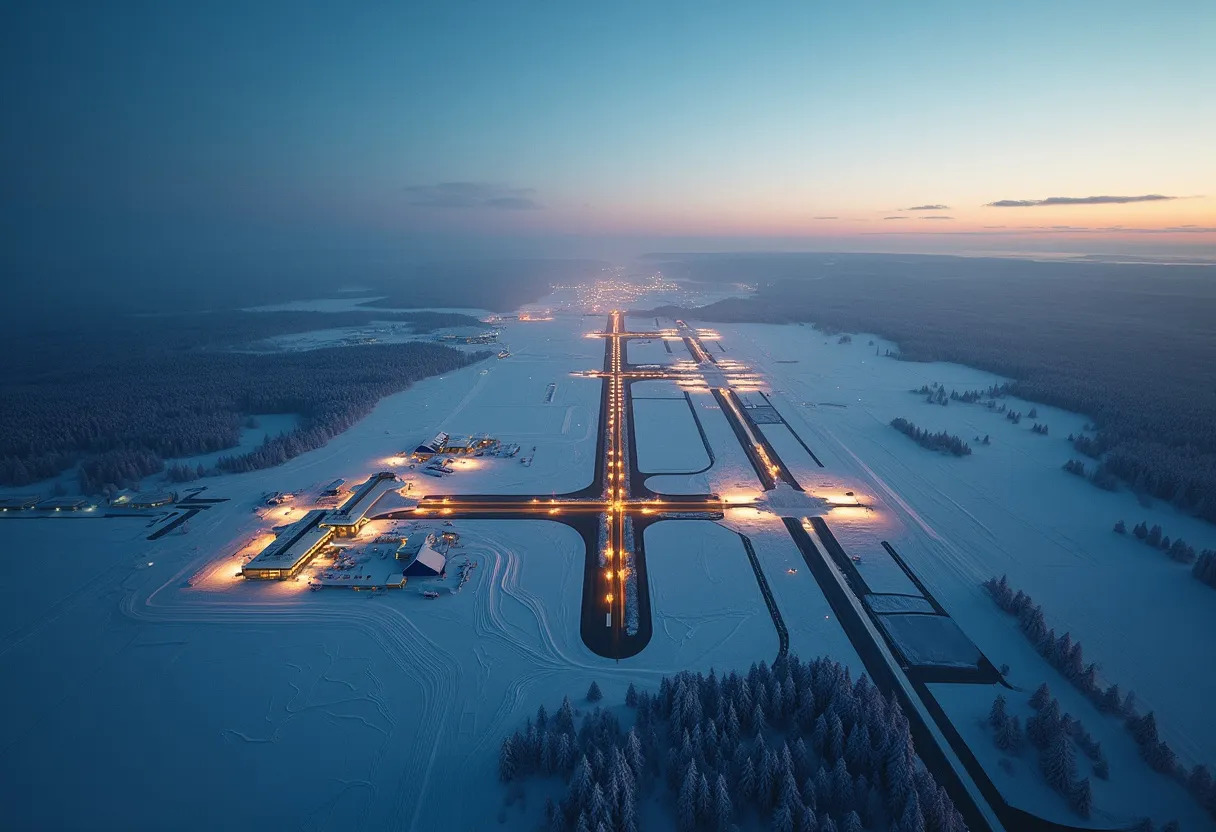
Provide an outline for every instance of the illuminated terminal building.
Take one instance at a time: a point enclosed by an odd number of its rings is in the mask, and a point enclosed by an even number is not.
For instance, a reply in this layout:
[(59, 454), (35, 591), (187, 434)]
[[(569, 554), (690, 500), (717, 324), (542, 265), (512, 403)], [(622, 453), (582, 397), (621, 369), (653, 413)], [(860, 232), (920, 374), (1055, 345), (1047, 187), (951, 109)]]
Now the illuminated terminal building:
[(353, 536), (368, 522), (368, 515), (377, 501), (388, 492), (394, 490), (397, 484), (397, 477), (392, 472), (381, 472), (374, 475), (356, 489), (339, 509), (328, 512), (320, 525), (338, 536)]
[(333, 534), (331, 530), (320, 525), (327, 512), (323, 510), (311, 510), (300, 519), (288, 526), (264, 549), (243, 568), (242, 573), (246, 578), (259, 579), (285, 579), (294, 577), (331, 538)]
[(499, 440), (484, 435), (479, 437), (470, 436), (459, 439), (453, 439), (447, 432), (440, 432), (429, 441), (416, 447), (412, 453), (412, 457), (419, 461), (428, 460), (438, 455), (456, 455), (460, 456), (477, 455), (487, 452), (495, 452), (503, 446)]

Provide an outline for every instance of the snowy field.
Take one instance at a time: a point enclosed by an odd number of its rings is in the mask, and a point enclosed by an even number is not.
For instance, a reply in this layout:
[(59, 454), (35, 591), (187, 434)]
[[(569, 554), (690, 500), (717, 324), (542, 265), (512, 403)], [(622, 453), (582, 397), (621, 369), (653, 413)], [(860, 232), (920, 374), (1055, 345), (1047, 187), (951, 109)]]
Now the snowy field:
[(1099, 829), (1128, 829), (1143, 817), (1178, 819), (1183, 830), (1211, 829), (1212, 821), (1178, 783), (1146, 770), (1132, 739), (1116, 722), (1090, 716), (1084, 699), (1071, 690), (1052, 687), (1051, 694), (1060, 700), (1062, 710), (1080, 716), (1084, 728), (1099, 742), (1109, 763), (1109, 780), (1094, 776), (1092, 762), (1078, 750), (1076, 754), (1076, 776), (1090, 778), (1094, 810), (1088, 821), (1072, 811), (1066, 798), (1050, 788), (1040, 770), (1038, 750), (1026, 740), (1018, 753), (1003, 753), (994, 742), (995, 730), (986, 722), (994, 699), (1000, 694), (1006, 697), (1008, 715), (1017, 716), (1023, 726), (1035, 712), (1028, 704), (1031, 691), (1011, 691), (995, 685), (930, 684), (930, 688), (991, 779), (1011, 805), (1039, 814), (1048, 820), (1075, 827)]
[[(253, 515), (229, 513), (184, 535), (145, 544), (141, 521), (15, 522), (4, 524), (7, 539), (20, 551), (38, 547), (59, 579), (36, 593), (19, 587), (20, 561), (5, 558), (4, 664), (9, 706), (24, 718), (5, 722), (3, 776), (7, 796), (39, 796), (9, 803), (14, 828), (164, 828), (169, 817), (177, 828), (489, 828), (496, 825), (502, 795), (495, 783), (496, 747), (541, 701), (554, 708), (566, 694), (578, 703), (592, 679), (599, 682), (609, 702), (619, 702), (630, 680), (648, 685), (677, 670), (739, 667), (776, 654), (776, 636), (736, 534), (708, 522), (657, 523), (647, 537), (655, 598), (662, 611), (650, 649), (634, 659), (612, 664), (587, 652), (578, 635), (583, 560), (582, 539), (566, 526), (542, 521), (460, 521), (461, 546), (451, 554), (478, 562), (470, 582), (454, 596), (455, 580), (421, 581), (377, 595), (338, 589), (309, 593), (300, 582), (251, 583), (234, 578), (237, 561), (199, 555), (199, 547), (237, 547), (231, 523)], [(469, 783), (477, 784), (478, 800), (456, 798)], [(424, 586), (443, 590), (435, 602), (417, 595)], [(51, 789), (74, 793), (72, 801), (51, 800)]]
[[(584, 555), (582, 539), (566, 526), (540, 521), (460, 521), (461, 553), (479, 564), (459, 595), (451, 574), (434, 602), (421, 599), (422, 580), (379, 594), (338, 589), (309, 592), (303, 582), (249, 582), (237, 577), (241, 551), (300, 510), (254, 511), (268, 490), (310, 495), (336, 477), (358, 483), (437, 431), (487, 432), (537, 449), (533, 467), (499, 459), (424, 485), (453, 492), (569, 490), (591, 482), (600, 382), (569, 375), (602, 362), (602, 342), (581, 337), (589, 318), (517, 325), (512, 355), (427, 380), (382, 401), (366, 419), (320, 448), (270, 470), (202, 479), (203, 497), (227, 499), (193, 517), (185, 531), (149, 541), (147, 519), (6, 519), (0, 523), (5, 549), (0, 645), (7, 704), (20, 718), (6, 721), (1, 772), (12, 828), (235, 829), (478, 829), (496, 827), (503, 795), (494, 774), (497, 746), (541, 701), (554, 708), (566, 693), (579, 704), (591, 680), (599, 681), (608, 702), (619, 702), (629, 681), (647, 685), (679, 670), (737, 667), (776, 655), (777, 639), (737, 536), (713, 524), (699, 523), (677, 535), (658, 528), (651, 569), (665, 616), (648, 651), (618, 664), (589, 653), (578, 636)], [(541, 807), (531, 805), (526, 821), (518, 805), (509, 808), (508, 827), (531, 827)], [(702, 596), (720, 587), (721, 606), (707, 614)], [(717, 558), (709, 575), (694, 568), (699, 558)], [(42, 581), (24, 581), (32, 566)], [(470, 783), (481, 797), (464, 799)]]
[[(1161, 733), (1187, 764), (1216, 761), (1216, 726), (1205, 705), (1216, 695), (1216, 650), (1207, 639), (1177, 638), (1177, 633), (1212, 631), (1216, 624), (1216, 603), (1211, 590), (1191, 578), (1187, 567), (1111, 529), (1115, 521), (1158, 523), (1198, 548), (1216, 547), (1216, 529), (1162, 504), (1142, 507), (1129, 492), (1106, 493), (1060, 470), (1065, 460), (1078, 456), (1065, 437), (1084, 428), (1086, 417), (1037, 404), (1038, 416), (1015, 425), (980, 405), (931, 405), (908, 391), (936, 381), (959, 391), (986, 387), (1004, 379), (960, 365), (904, 363), (874, 354), (894, 345), (863, 335), (844, 345), (804, 326), (737, 325), (721, 328), (733, 356), (765, 371), (774, 404), (825, 464), (823, 470), (774, 442), (805, 488), (827, 496), (851, 489), (872, 509), (836, 508), (828, 516), (829, 524), (847, 552), (861, 554), (860, 570), (876, 591), (916, 593), (879, 546), (889, 540), (972, 640), (996, 664), (1009, 663), (1017, 680), (1032, 687), (1044, 680), (1062, 691), (1068, 684), (1027, 645), (1014, 620), (1000, 612), (977, 584), (988, 577), (1008, 572), (1010, 581), (1043, 605), (1049, 626), (1083, 643), (1086, 661), (1098, 661), (1102, 680), (1135, 690), (1143, 709), (1156, 709)], [(888, 425), (898, 415), (932, 431), (946, 429), (971, 443), (974, 454), (961, 460), (926, 451)], [(1036, 404), (1007, 398), (1009, 408), (1026, 412)], [(1049, 424), (1049, 437), (1030, 432), (1033, 420)], [(1087, 723), (1104, 718), (1078, 708)], [(990, 434), (990, 446), (972, 440)]]
[(672, 494), (737, 493), (759, 494), (761, 485), (745, 453), (740, 446), (726, 417), (710, 393), (691, 393), (692, 401), (715, 456), (714, 465), (706, 472), (689, 475), (666, 474), (650, 477), (645, 481), (648, 487), (658, 493)]
[(771, 663), (778, 650), (778, 638), (738, 534), (709, 521), (676, 521), (657, 522), (645, 530), (646, 561), (649, 574), (654, 622), (654, 637), (640, 658), (670, 665), (678, 661), (689, 661), (689, 667), (745, 668), (761, 658)]
[(627, 342), (626, 357), (629, 364), (636, 365), (661, 365), (666, 366), (680, 360), (689, 359), (689, 354), (685, 345), (682, 340), (666, 340), (659, 338), (652, 339), (631, 339)]
[(787, 628), (790, 641), (789, 650), (803, 658), (827, 655), (849, 667), (855, 678), (864, 672), (864, 667), (847, 637), (837, 622), (829, 603), (805, 564), (800, 552), (780, 520), (770, 513), (744, 507), (726, 509), (722, 524), (750, 539)]
[(384, 321), (372, 321), (365, 325), (327, 328), (275, 336), (258, 341), (248, 349), (254, 352), (301, 352), (319, 349), (370, 343), (385, 344), (397, 344), (415, 341), (433, 341), (436, 333), (417, 334), (408, 323)]
[(640, 399), (635, 396), (632, 400), (633, 422), (639, 469), (648, 473), (665, 473), (686, 474), (706, 469), (711, 463), (697, 428), (696, 422), (687, 402), (683, 397), (677, 398)]
[(663, 380), (641, 380), (632, 382), (630, 388), (633, 398), (658, 398), (683, 399), (683, 392), (674, 381)]
[[(513, 459), (480, 458), (441, 479), (415, 475), (398, 460), (390, 460), (390, 469), (414, 478), (424, 493), (561, 493), (580, 489), (590, 484), (594, 474), (597, 427), (602, 382), (598, 379), (571, 377), (571, 373), (602, 365), (603, 341), (584, 338), (579, 320), (521, 323), (512, 337), (512, 356), (506, 360), (490, 359), (472, 369), (474, 383), (436, 425), (453, 436), (487, 433), (521, 447), (520, 456)], [(533, 460), (529, 467), (519, 461), (525, 457)], [(418, 438), (414, 444), (430, 438), (430, 434)], [(552, 398), (548, 396), (551, 383), (554, 387)]]
[[(322, 447), (271, 470), (203, 479), (203, 497), (228, 498), (193, 517), (186, 532), (148, 541), (146, 519), (2, 519), (0, 658), (9, 709), (0, 774), (12, 828), (497, 829), (503, 794), (494, 777), (497, 745), (543, 702), (552, 710), (567, 693), (577, 705), (593, 679), (616, 704), (631, 680), (647, 686), (680, 669), (739, 668), (777, 655), (778, 638), (737, 531), (751, 539), (796, 651), (805, 658), (828, 654), (858, 671), (861, 665), (792, 541), (776, 517), (747, 507), (730, 508), (722, 522), (663, 521), (645, 531), (655, 636), (641, 655), (615, 663), (590, 654), (579, 638), (584, 543), (569, 527), (544, 521), (457, 521), (464, 555), (479, 565), (459, 595), (451, 574), (434, 602), (421, 599), (424, 580), (379, 595), (237, 579), (238, 551), (286, 518), (252, 511), (268, 490), (310, 494), (337, 477), (354, 484), (387, 466), (427, 493), (561, 493), (592, 482), (601, 382), (570, 373), (602, 366), (604, 341), (582, 336), (604, 324), (603, 316), (558, 315), (555, 321), (506, 323), (513, 355), (426, 380), (381, 401), (369, 416)], [(1101, 742), (1112, 767), (1109, 797), (1094, 782), (1097, 808), (1121, 819), (1139, 813), (1181, 818), (1187, 830), (1210, 828), (1168, 782), (1144, 767), (1119, 723), (1096, 713), (1034, 650), (978, 584), (1001, 572), (1043, 606), (1049, 626), (1078, 638), (1103, 675), (1156, 712), (1160, 733), (1186, 762), (1216, 761), (1216, 723), (1206, 713), (1216, 691), (1216, 656), (1206, 635), (1216, 629), (1216, 596), (1161, 553), (1110, 531), (1115, 520), (1156, 522), (1198, 548), (1216, 547), (1216, 530), (1163, 506), (1141, 507), (1129, 493), (1105, 493), (1059, 469), (1075, 453), (1063, 437), (1082, 428), (1086, 417), (1038, 406), (1047, 438), (974, 404), (929, 405), (908, 390), (936, 380), (962, 392), (1000, 379), (957, 365), (903, 363), (874, 355), (891, 345), (862, 335), (844, 346), (806, 326), (720, 326), (728, 354), (761, 372), (773, 403), (826, 466), (820, 469), (784, 428), (763, 428), (803, 487), (827, 498), (854, 491), (863, 505), (832, 508), (826, 521), (874, 591), (919, 594), (880, 545), (889, 540), (968, 636), (1027, 696), (1042, 680)], [(664, 493), (759, 494), (756, 476), (712, 395), (691, 396), (717, 460), (704, 474), (656, 474), (647, 484)], [(400, 455), (439, 431), (496, 435), (535, 460), (481, 458), (442, 479), (420, 476)], [(959, 460), (928, 452), (887, 425), (896, 416), (970, 440), (974, 455)], [(970, 722), (991, 704), (991, 688), (971, 686), (969, 695), (942, 701), (987, 766)], [(535, 827), (541, 806), (507, 808), (505, 829)], [(1155, 780), (1142, 802), (1118, 788), (1139, 778)], [(1030, 755), (1014, 763), (1015, 788), (1032, 781)], [(673, 385), (634, 384), (634, 395), (653, 395)]]

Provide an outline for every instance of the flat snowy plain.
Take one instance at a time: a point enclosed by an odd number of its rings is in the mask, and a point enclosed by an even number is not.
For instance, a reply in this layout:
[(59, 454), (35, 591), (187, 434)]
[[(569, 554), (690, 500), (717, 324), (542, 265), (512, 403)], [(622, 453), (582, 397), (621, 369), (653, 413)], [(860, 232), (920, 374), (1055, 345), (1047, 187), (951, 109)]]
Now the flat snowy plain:
[[(645, 532), (655, 623), (652, 643), (639, 656), (616, 664), (589, 653), (578, 635), (583, 545), (572, 529), (546, 521), (458, 521), (463, 554), (479, 564), (461, 593), (424, 602), (420, 582), (380, 595), (333, 590), (310, 593), (299, 582), (255, 583), (236, 578), (239, 548), (283, 519), (263, 519), (252, 511), (266, 491), (311, 492), (338, 476), (354, 482), (387, 467), (413, 479), (422, 493), (558, 493), (586, 486), (593, 476), (600, 383), (569, 374), (602, 366), (603, 341), (582, 337), (604, 319), (569, 315), (545, 322), (503, 324), (513, 355), (424, 381), (381, 402), (369, 417), (324, 447), (268, 471), (204, 479), (205, 496), (229, 498), (192, 518), (187, 531), (149, 542), (145, 519), (1, 519), (0, 664), (10, 719), (5, 720), (0, 780), (9, 828), (477, 829), (532, 827), (541, 805), (504, 807), (495, 776), (497, 745), (543, 702), (551, 711), (568, 694), (578, 707), (591, 680), (599, 681), (608, 704), (619, 703), (630, 680), (645, 686), (681, 669), (737, 668), (776, 655), (777, 638), (736, 531), (749, 536), (790, 633), (791, 649), (807, 658), (828, 653), (858, 671), (861, 665), (779, 520), (749, 507), (730, 509), (724, 522), (664, 521)], [(860, 335), (844, 346), (807, 326), (719, 326), (727, 356), (757, 368), (771, 388), (771, 401), (825, 465), (821, 469), (780, 425), (763, 428), (803, 486), (825, 496), (853, 490), (872, 508), (835, 508), (827, 520), (875, 592), (917, 592), (879, 546), (889, 540), (979, 648), (1025, 692), (1006, 692), (1012, 702), (1044, 680), (1104, 743), (1115, 789), (1155, 776), (1135, 758), (1118, 725), (1087, 709), (987, 597), (978, 582), (1000, 572), (1043, 604), (1049, 625), (1080, 640), (1103, 674), (1156, 711), (1161, 733), (1187, 762), (1216, 761), (1216, 722), (1207, 713), (1216, 692), (1216, 595), (1159, 552), (1110, 531), (1115, 520), (1155, 522), (1198, 547), (1216, 547), (1216, 530), (1159, 505), (1143, 509), (1130, 494), (1106, 494), (1059, 469), (1074, 454), (1065, 439), (1086, 417), (1038, 406), (1052, 433), (1042, 437), (976, 405), (929, 406), (908, 390), (935, 380), (960, 390), (990, 385), (997, 377), (958, 365), (904, 363), (874, 355), (892, 345)], [(647, 484), (667, 493), (759, 494), (760, 485), (712, 396), (692, 394), (717, 462), (704, 474), (657, 474)], [(415, 475), (399, 456), (437, 431), (496, 434), (536, 460), (483, 460), (441, 480)], [(1212, 828), (1168, 782), (1142, 809), (1094, 790), (1103, 821), (1129, 821), (1136, 811), (1181, 818), (1187, 830)], [(964, 460), (926, 452), (886, 424), (897, 415), (933, 430), (993, 437)], [(971, 699), (949, 706), (964, 721), (991, 703), (992, 688), (975, 688)], [(1037, 806), (1060, 821), (1076, 822), (1048, 793)], [(1030, 756), (1020, 761), (1020, 781), (1034, 782)]]

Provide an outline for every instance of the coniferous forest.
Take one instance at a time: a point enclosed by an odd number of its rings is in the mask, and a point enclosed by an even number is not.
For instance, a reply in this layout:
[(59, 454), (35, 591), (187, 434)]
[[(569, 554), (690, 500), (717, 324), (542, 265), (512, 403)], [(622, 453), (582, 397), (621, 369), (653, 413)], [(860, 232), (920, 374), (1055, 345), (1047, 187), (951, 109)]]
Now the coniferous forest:
[(972, 453), (970, 446), (958, 436), (950, 434), (944, 431), (933, 433), (921, 428), (900, 416), (891, 421), (891, 426), (912, 439), (925, 448), (958, 456), (964, 456)]
[[(249, 452), (219, 459), (215, 469), (231, 472), (266, 468), (320, 446), (367, 414), (379, 399), (427, 376), (450, 371), (482, 357), (427, 342), (357, 346), (282, 353), (249, 353), (237, 349), (273, 334), (370, 321), (373, 313), (219, 313), (130, 319), (117, 331), (81, 328), (71, 339), (52, 333), (27, 333), (11, 350), (24, 359), (6, 378), (0, 404), (0, 485), (33, 484), (76, 466), (81, 490), (89, 494), (127, 486), (166, 468), (166, 459), (218, 452), (238, 445), (242, 425), (250, 414), (291, 413), (300, 417), (296, 429)], [(400, 317), (417, 330), (477, 321), (466, 316), (410, 313)], [(180, 482), (209, 472), (172, 464), (170, 478)], [(395, 317), (380, 312), (375, 319)]]
[(666, 276), (715, 283), (737, 282), (742, 274), (760, 285), (754, 298), (724, 300), (696, 310), (665, 308), (654, 312), (678, 317), (727, 322), (810, 322), (833, 332), (873, 332), (897, 342), (900, 358), (917, 361), (947, 361), (969, 365), (1014, 378), (1009, 394), (1091, 416), (1100, 431), (1089, 455), (1101, 458), (1096, 485), (1116, 482), (1216, 522), (1216, 288), (1206, 267), (1087, 262), (1058, 263), (914, 255), (758, 254), (654, 258)]
[[(625, 720), (598, 706), (578, 718), (568, 697), (551, 716), (543, 706), (528, 724), (503, 741), (499, 759), (499, 778), (508, 784), (508, 804), (522, 796), (529, 778), (557, 779), (564, 784), (561, 797), (545, 805), (546, 828), (579, 832), (657, 828), (692, 830), (728, 830), (757, 824), (779, 831), (858, 832), (863, 829), (922, 830), (964, 830), (962, 817), (914, 752), (908, 722), (895, 699), (886, 700), (864, 674), (853, 682), (846, 667), (824, 657), (807, 663), (792, 655), (770, 666), (754, 664), (745, 675), (685, 672), (662, 679), (656, 693), (628, 688)], [(597, 701), (598, 687), (593, 684), (586, 701)]]

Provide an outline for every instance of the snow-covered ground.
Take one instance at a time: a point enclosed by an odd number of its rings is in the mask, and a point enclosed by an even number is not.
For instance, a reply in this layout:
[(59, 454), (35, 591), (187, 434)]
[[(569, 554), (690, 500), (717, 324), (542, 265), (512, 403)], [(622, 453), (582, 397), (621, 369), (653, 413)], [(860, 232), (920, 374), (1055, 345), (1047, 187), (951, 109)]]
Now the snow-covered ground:
[(327, 328), (274, 336), (257, 342), (249, 347), (250, 352), (300, 352), (325, 348), (375, 343), (382, 344), (397, 344), (421, 340), (434, 340), (434, 333), (418, 334), (409, 324), (385, 321), (374, 321), (365, 325)]
[(677, 361), (690, 358), (685, 344), (680, 340), (666, 340), (659, 338), (652, 339), (637, 339), (628, 341), (627, 356), (628, 362), (633, 365), (669, 365)]
[(1076, 748), (1076, 777), (1089, 779), (1093, 795), (1094, 812), (1087, 821), (1072, 811), (1066, 798), (1050, 788), (1040, 770), (1039, 750), (1023, 737), (1022, 747), (1015, 753), (1003, 753), (994, 742), (995, 730), (986, 722), (996, 695), (1005, 695), (1008, 715), (1017, 716), (1023, 726), (1035, 712), (1029, 705), (1030, 692), (985, 685), (931, 684), (930, 689), (989, 776), (1010, 804), (1064, 825), (1098, 829), (1129, 829), (1142, 818), (1177, 819), (1185, 830), (1211, 828), (1212, 821), (1179, 783), (1146, 770), (1132, 739), (1117, 722), (1091, 716), (1084, 699), (1074, 691), (1053, 687), (1051, 693), (1060, 700), (1062, 711), (1078, 715), (1084, 728), (1098, 741), (1109, 764), (1109, 779), (1104, 780), (1094, 775), (1092, 761)]
[(675, 494), (701, 494), (705, 493), (734, 494), (759, 494), (761, 485), (745, 453), (740, 446), (726, 417), (711, 394), (694, 392), (690, 396), (715, 456), (714, 464), (706, 472), (688, 475), (666, 474), (649, 477), (646, 481), (648, 487), (658, 493)]
[[(10, 718), (4, 723), (0, 787), (13, 828), (127, 828), (483, 829), (497, 827), (503, 792), (494, 782), (497, 744), (543, 701), (551, 710), (566, 693), (578, 704), (592, 679), (615, 704), (631, 680), (646, 685), (680, 669), (738, 668), (775, 655), (779, 641), (737, 532), (748, 535), (789, 631), (791, 649), (806, 658), (827, 653), (859, 671), (861, 665), (791, 539), (775, 516), (742, 504), (720, 522), (666, 521), (650, 526), (645, 537), (655, 636), (641, 655), (616, 663), (591, 654), (579, 637), (583, 540), (566, 526), (544, 521), (456, 521), (464, 555), (479, 563), (463, 591), (424, 601), (424, 580), (382, 593), (306, 589), (304, 582), (247, 582), (237, 577), (242, 549), (289, 515), (252, 511), (268, 490), (310, 495), (336, 477), (355, 483), (388, 466), (430, 493), (561, 493), (592, 481), (601, 382), (569, 374), (602, 366), (603, 340), (582, 337), (604, 318), (559, 314), (554, 321), (507, 323), (512, 354), (425, 381), (382, 401), (366, 419), (320, 448), (271, 470), (203, 479), (204, 497), (228, 498), (192, 518), (187, 532), (149, 541), (144, 518), (0, 520), (0, 658)], [(802, 485), (827, 498), (853, 490), (864, 505), (833, 508), (827, 521), (874, 591), (919, 594), (879, 544), (889, 540), (974, 643), (1027, 692), (1044, 680), (1107, 749), (1114, 788), (1141, 778), (1161, 780), (1144, 801), (1094, 790), (1097, 808), (1119, 816), (1181, 817), (1187, 830), (1211, 828), (1165, 780), (1142, 765), (1119, 723), (1095, 714), (1037, 654), (977, 584), (1000, 572), (1043, 604), (1050, 627), (1072, 633), (1107, 677), (1156, 710), (1161, 734), (1187, 761), (1216, 760), (1216, 724), (1206, 714), (1216, 689), (1215, 595), (1163, 555), (1109, 530), (1116, 519), (1155, 522), (1198, 547), (1216, 547), (1216, 530), (1159, 505), (1144, 509), (1128, 494), (1107, 494), (1058, 469), (1073, 453), (1063, 437), (1083, 426), (1086, 417), (1038, 406), (1048, 438), (975, 405), (929, 406), (907, 390), (935, 380), (960, 390), (990, 385), (996, 377), (961, 366), (909, 364), (875, 356), (890, 345), (861, 336), (842, 346), (807, 326), (719, 326), (728, 355), (761, 371), (774, 404), (827, 467), (819, 468), (784, 428), (763, 428)], [(692, 394), (717, 462), (703, 475), (654, 475), (647, 483), (661, 492), (756, 496), (760, 484), (712, 395)], [(534, 465), (485, 457), (442, 479), (419, 476), (399, 456), (439, 431), (491, 434), (536, 450)], [(964, 460), (933, 455), (887, 425), (897, 415), (933, 430), (993, 437)], [(991, 689), (971, 685), (976, 701), (945, 704), (962, 722), (991, 703)], [(538, 806), (525, 822), (513, 806), (506, 828), (531, 828)], [(634, 396), (666, 385), (634, 384)]]
[[(600, 382), (569, 375), (602, 364), (602, 341), (581, 336), (593, 319), (569, 318), (517, 325), (511, 359), (489, 361), (426, 381), (382, 401), (367, 418), (323, 447), (270, 470), (202, 479), (203, 497), (228, 498), (193, 517), (185, 531), (148, 542), (148, 519), (4, 519), (0, 645), (10, 718), (5, 724), (0, 779), (13, 828), (245, 828), (376, 829), (489, 828), (496, 825), (502, 794), (493, 776), (497, 746), (541, 701), (554, 708), (565, 693), (578, 703), (593, 679), (618, 703), (630, 681), (647, 685), (679, 670), (735, 667), (775, 656), (778, 639), (737, 536), (713, 523), (693, 524), (688, 535), (665, 532), (661, 523), (647, 548), (663, 616), (650, 650), (618, 664), (591, 654), (578, 636), (584, 556), (582, 539), (566, 526), (540, 521), (459, 521), (462, 552), (479, 564), (461, 593), (424, 601), (418, 592), (437, 583), (412, 579), (405, 589), (376, 593), (331, 589), (309, 593), (304, 582), (249, 582), (238, 577), (241, 557), (301, 509), (256, 510), (267, 491), (293, 492), (305, 501), (335, 477), (358, 483), (437, 431), (488, 433), (537, 449), (532, 467), (509, 459), (486, 459), (439, 481), (396, 468), (428, 491), (563, 491), (583, 486), (592, 479)], [(722, 587), (717, 609), (706, 609), (703, 595)], [(713, 556), (711, 573), (697, 569), (698, 558)]]
[(683, 474), (705, 469), (710, 462), (691, 410), (685, 398), (638, 398), (632, 399), (633, 422), (639, 469), (648, 473), (670, 473)]
[(863, 672), (864, 668), (849, 640), (837, 622), (830, 606), (785, 527), (773, 513), (742, 506), (727, 509), (722, 524), (746, 536), (750, 539), (788, 631), (791, 652), (802, 657), (830, 656), (849, 667), (855, 678)]
[[(656, 602), (663, 613), (650, 649), (617, 665), (590, 654), (578, 637), (584, 543), (569, 527), (543, 521), (460, 521), (461, 546), (451, 553), (479, 563), (464, 590), (427, 602), (417, 593), (424, 588), (451, 589), (456, 582), (414, 580), (404, 589), (375, 594), (337, 589), (309, 593), (302, 582), (246, 582), (234, 576), (240, 562), (229, 556), (216, 561), (203, 548), (234, 551), (259, 525), (244, 502), (150, 546), (139, 520), (5, 523), (6, 540), (19, 551), (39, 551), (49, 578), (30, 592), (28, 564), (5, 558), (4, 659), (8, 706), (23, 718), (4, 723), (3, 792), (34, 798), (9, 803), (14, 828), (254, 828), (491, 828), (502, 800), (495, 776), (497, 744), (543, 701), (553, 708), (565, 694), (579, 703), (591, 680), (598, 681), (610, 702), (619, 702), (629, 681), (647, 684), (684, 668), (737, 667), (776, 654), (776, 637), (736, 535), (711, 523), (657, 524), (647, 539)], [(76, 796), (69, 802), (50, 798), (66, 791)]]
[(646, 560), (650, 580), (655, 634), (640, 659), (670, 665), (679, 656), (697, 666), (711, 665), (720, 668), (746, 667), (761, 659), (771, 662), (778, 652), (778, 637), (737, 533), (709, 521), (665, 521), (649, 526), (645, 532)]
[[(981, 405), (932, 405), (908, 391), (936, 381), (959, 391), (982, 388), (1004, 379), (959, 365), (902, 362), (874, 355), (895, 345), (862, 334), (846, 345), (804, 326), (737, 325), (720, 327), (734, 357), (762, 369), (772, 389), (771, 400), (826, 466), (821, 470), (788, 442), (773, 441), (804, 487), (828, 496), (852, 489), (869, 508), (838, 508), (827, 519), (846, 551), (863, 556), (859, 568), (877, 592), (916, 592), (880, 548), (880, 540), (890, 541), (972, 640), (996, 664), (1008, 663), (1016, 680), (1032, 688), (1044, 679), (1062, 691), (1068, 684), (1026, 644), (1014, 620), (1000, 612), (977, 584), (989, 576), (1008, 573), (1010, 581), (1043, 605), (1049, 625), (1083, 643), (1086, 661), (1098, 661), (1103, 680), (1135, 690), (1143, 709), (1155, 709), (1162, 735), (1187, 763), (1216, 761), (1216, 722), (1210, 719), (1207, 704), (1216, 693), (1216, 650), (1210, 639), (1178, 637), (1180, 633), (1207, 633), (1216, 628), (1216, 598), (1183, 567), (1131, 537), (1112, 533), (1114, 521), (1160, 523), (1167, 532), (1200, 548), (1216, 546), (1216, 529), (1160, 503), (1143, 508), (1129, 492), (1106, 493), (1060, 469), (1065, 461), (1078, 456), (1065, 437), (1084, 428), (1087, 417), (1010, 398), (1005, 404), (1024, 413), (1037, 406), (1038, 416), (1016, 425)], [(973, 455), (959, 459), (929, 452), (888, 426), (898, 415), (934, 432), (944, 429), (972, 443)], [(1156, 777), (1134, 758), (1126, 764), (1144, 777)], [(1033, 421), (1049, 424), (1048, 437), (1030, 432)], [(1103, 718), (1077, 708), (1087, 723)], [(991, 445), (976, 444), (975, 436), (991, 435)]]
[[(584, 323), (576, 318), (563, 318), (556, 321), (520, 323), (512, 337), (512, 356), (507, 359), (490, 359), (455, 375), (467, 374), (472, 383), (463, 382), (460, 400), (423, 405), (438, 418), (434, 426), (454, 436), (487, 434), (522, 447), (517, 458), (479, 458), (455, 464), (455, 473), (439, 479), (418, 474), (401, 455), (435, 433), (414, 433), (412, 441), (393, 448), (384, 462), (387, 468), (414, 480), (422, 493), (498, 494), (563, 493), (584, 488), (593, 480), (602, 382), (598, 379), (575, 377), (571, 373), (600, 367), (603, 359), (603, 340), (584, 338)], [(408, 392), (404, 395), (417, 405), (418, 399)]]

